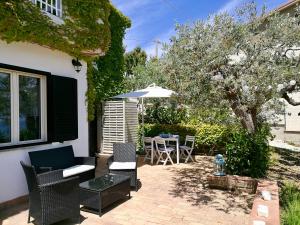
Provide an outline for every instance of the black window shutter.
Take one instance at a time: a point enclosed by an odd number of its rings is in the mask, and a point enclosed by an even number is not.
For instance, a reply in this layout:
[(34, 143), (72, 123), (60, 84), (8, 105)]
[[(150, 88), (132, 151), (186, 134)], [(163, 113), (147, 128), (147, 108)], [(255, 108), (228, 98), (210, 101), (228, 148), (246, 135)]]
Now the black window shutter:
[(76, 79), (59, 76), (51, 75), (47, 77), (47, 126), (48, 134), (47, 132), (49, 142), (61, 142), (70, 140), (74, 140), (78, 138), (78, 119), (77, 86), (77, 81)]

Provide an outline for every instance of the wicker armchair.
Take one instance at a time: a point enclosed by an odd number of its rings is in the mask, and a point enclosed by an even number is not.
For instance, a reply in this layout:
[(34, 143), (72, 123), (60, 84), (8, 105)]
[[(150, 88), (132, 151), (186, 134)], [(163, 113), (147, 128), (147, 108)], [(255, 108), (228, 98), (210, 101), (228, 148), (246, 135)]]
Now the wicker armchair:
[(135, 187), (136, 192), (138, 188), (137, 181), (137, 161), (136, 148), (134, 144), (132, 143), (114, 143), (113, 146), (113, 155), (109, 157), (107, 162), (108, 164), (109, 171), (110, 173), (119, 174), (130, 176), (131, 180), (130, 183), (132, 187)]
[(79, 177), (74, 177), (66, 179), (63, 179), (63, 170), (59, 170), (48, 172), (41, 174), (37, 175), (34, 167), (27, 165), (21, 161), (21, 164), (24, 171), (27, 182), (29, 193), (29, 208), (28, 223), (30, 223), (30, 217), (33, 217), (36, 223), (36, 224), (45, 225), (52, 224), (65, 219), (71, 219), (75, 222), (79, 222), (80, 216), (79, 193)]

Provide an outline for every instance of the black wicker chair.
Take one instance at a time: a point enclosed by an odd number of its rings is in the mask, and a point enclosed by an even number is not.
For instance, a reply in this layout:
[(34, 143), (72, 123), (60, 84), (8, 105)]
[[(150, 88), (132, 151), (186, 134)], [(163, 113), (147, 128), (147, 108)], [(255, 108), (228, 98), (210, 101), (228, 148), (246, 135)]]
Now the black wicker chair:
[(134, 186), (136, 191), (138, 190), (137, 179), (137, 161), (136, 148), (134, 144), (132, 143), (114, 143), (113, 146), (113, 155), (109, 157), (107, 162), (108, 164), (109, 172), (112, 173), (125, 175), (130, 176), (131, 180), (130, 184), (133, 188)]
[(41, 174), (37, 174), (34, 167), (27, 165), (21, 161), (22, 166), (26, 177), (29, 193), (29, 208), (28, 223), (30, 223), (30, 218), (33, 217), (36, 223), (42, 225), (46, 225), (55, 223), (62, 220), (68, 219), (72, 219), (74, 222), (79, 223), (80, 217), (79, 190), (79, 177), (74, 177), (67, 179), (63, 179), (63, 174), (62, 170), (57, 170)]

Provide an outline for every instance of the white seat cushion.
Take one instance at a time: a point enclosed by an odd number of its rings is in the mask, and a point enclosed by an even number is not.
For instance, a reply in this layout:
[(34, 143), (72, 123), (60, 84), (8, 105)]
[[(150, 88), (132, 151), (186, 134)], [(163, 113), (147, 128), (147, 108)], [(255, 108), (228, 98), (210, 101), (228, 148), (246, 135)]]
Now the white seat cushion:
[(77, 166), (70, 167), (63, 170), (63, 177), (69, 177), (74, 175), (79, 174), (83, 172), (90, 171), (88, 170), (92, 170), (96, 167), (92, 165), (75, 165)]
[(112, 170), (124, 170), (128, 169), (129, 170), (136, 169), (136, 162), (113, 162), (109, 165), (109, 169)]

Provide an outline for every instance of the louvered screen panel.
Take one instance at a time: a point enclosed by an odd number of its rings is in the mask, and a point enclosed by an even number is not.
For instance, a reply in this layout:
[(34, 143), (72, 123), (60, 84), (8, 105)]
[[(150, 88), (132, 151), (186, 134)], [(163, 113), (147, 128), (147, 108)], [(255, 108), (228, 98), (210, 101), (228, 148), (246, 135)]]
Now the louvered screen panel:
[(135, 143), (137, 142), (138, 124), (138, 116), (137, 103), (133, 102), (127, 102), (126, 105), (125, 109), (126, 113), (126, 117), (125, 121), (126, 127), (126, 141), (129, 142)]
[(102, 147), (101, 149), (102, 153), (112, 153), (113, 143), (117, 143), (121, 142), (122, 143), (131, 142), (136, 143), (137, 139), (138, 124), (138, 120), (137, 103), (132, 102), (118, 101), (108, 101), (104, 103), (103, 111), (102, 124)]
[(103, 123), (102, 130), (103, 139), (102, 142), (102, 152), (107, 153), (112, 153), (112, 149), (113, 143), (120, 142), (124, 142), (124, 134), (125, 136), (124, 127), (124, 102), (122, 101), (108, 101), (104, 103), (102, 125)]

